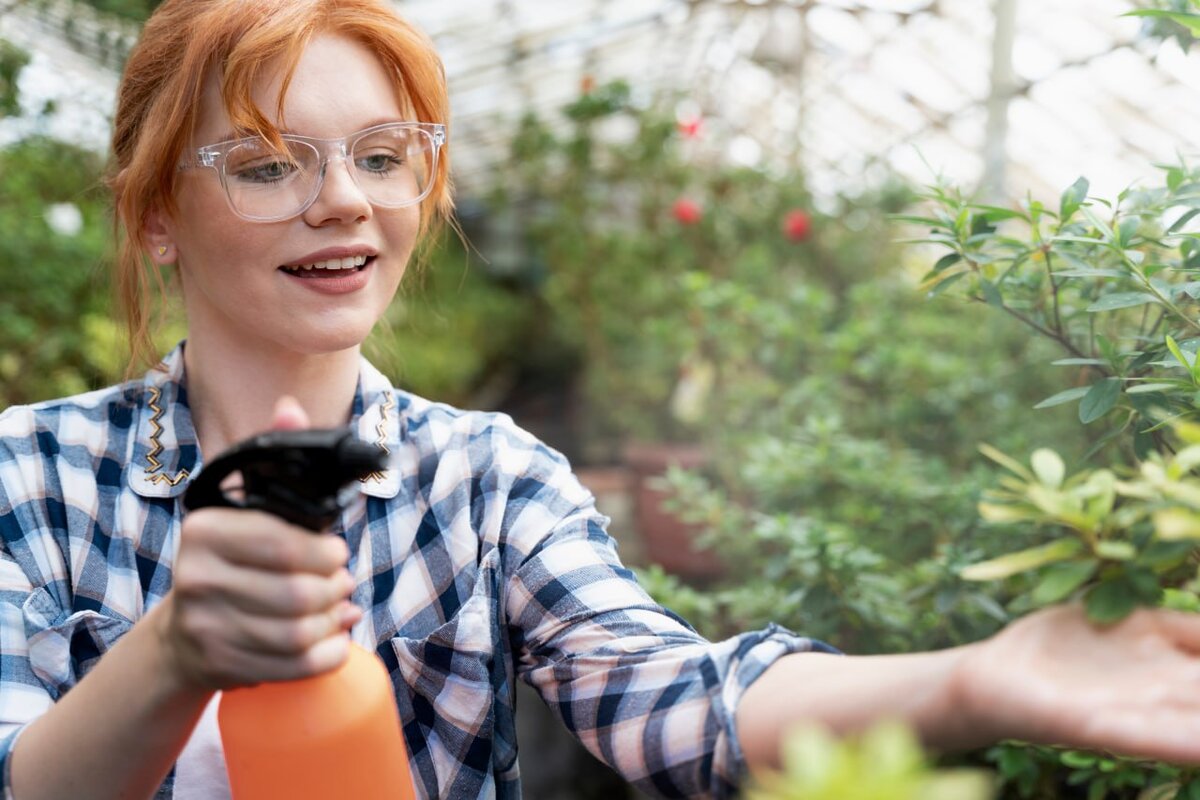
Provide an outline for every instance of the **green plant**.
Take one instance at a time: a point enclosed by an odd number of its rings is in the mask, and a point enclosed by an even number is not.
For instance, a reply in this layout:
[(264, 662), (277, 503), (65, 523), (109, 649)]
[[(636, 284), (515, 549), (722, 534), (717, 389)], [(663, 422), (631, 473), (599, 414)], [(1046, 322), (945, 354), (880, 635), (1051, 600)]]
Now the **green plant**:
[(1151, 37), (1163, 39), (1174, 39), (1186, 52), (1200, 33), (1200, 4), (1193, 0), (1153, 0), (1147, 7), (1130, 12), (1126, 15), (1144, 18), (1146, 23), (1145, 34)]
[[(941, 185), (930, 192), (931, 214), (905, 218), (928, 229), (921, 241), (950, 249), (924, 278), (923, 289), (1001, 312), (1061, 351), (1054, 365), (1067, 370), (1069, 385), (1037, 404), (1037, 409), (1072, 408), (1092, 443), (1081, 459), (1064, 459), (1051, 447), (1035, 447), (1028, 466), (987, 445), (981, 449), (1008, 472), (981, 500), (979, 516), (1006, 534), (992, 542), (1008, 552), (964, 567), (959, 574), (968, 580), (1003, 583), (1012, 614), (1071, 599), (1083, 602), (1091, 618), (1099, 624), (1116, 622), (1141, 605), (1200, 611), (1196, 565), (1200, 535), (1200, 485), (1194, 472), (1200, 461), (1200, 428), (1193, 422), (1200, 400), (1197, 365), (1200, 240), (1193, 224), (1200, 212), (1200, 172), (1183, 162), (1163, 167), (1163, 185), (1123, 191), (1114, 203), (1089, 197), (1087, 180), (1081, 179), (1066, 190), (1053, 210), (1031, 198), (1014, 209), (980, 205)], [(1086, 785), (1089, 797), (1190, 797), (1200, 793), (1196, 777), (1173, 766), (1009, 745), (991, 752), (1009, 789), (1024, 798), (1057, 797), (1058, 786)]]
[(364, 352), (376, 366), (413, 392), (440, 401), (470, 407), (491, 402), (490, 396), (516, 379), (514, 373), (538, 326), (536, 298), (494, 279), (465, 249), (457, 238), (447, 235), (440, 244), (410, 269), (385, 318), (364, 344)]
[(1109, 428), (1097, 440), (1097, 447), (1114, 444), (1126, 460), (1171, 447), (1166, 419), (1194, 416), (1200, 373), (1195, 367), (1200, 328), (1196, 313), (1200, 287), (1200, 238), (1187, 227), (1200, 211), (1200, 172), (1183, 163), (1164, 168), (1165, 186), (1123, 191), (1115, 203), (1088, 199), (1088, 182), (1082, 178), (1065, 191), (1055, 211), (1032, 199), (1014, 209), (977, 205), (950, 188), (936, 186), (930, 195), (935, 215), (904, 218), (929, 228), (922, 241), (950, 248), (926, 277), (922, 287), (937, 295), (952, 287), (964, 300), (997, 308), (1059, 345), (1064, 357), (1053, 363), (1070, 369), (1075, 385), (1040, 402), (1039, 408), (1077, 402), (1080, 423), (1103, 421)]
[[(1009, 319), (981, 320), (966, 308), (935, 308), (919, 298), (903, 275), (868, 278), (840, 295), (800, 274), (780, 270), (774, 291), (747, 295), (746, 288), (698, 283), (721, 344), (717, 352), (736, 376), (725, 398), (721, 424), (708, 428), (705, 439), (719, 456), (704, 473), (672, 473), (675, 511), (702, 529), (701, 544), (717, 551), (729, 570), (726, 579), (698, 590), (654, 576), (651, 587), (667, 606), (681, 608), (708, 636), (719, 637), (774, 621), (857, 653), (941, 647), (979, 639), (1009, 619), (1004, 591), (962, 580), (959, 568), (1004, 551), (974, 516), (975, 504), (991, 476), (976, 461), (975, 438), (983, 432), (1014, 448), (1051, 440), (1064, 451), (1083, 450), (1076, 432), (1063, 425), (1063, 409), (1025, 423), (1026, 409), (1053, 385), (1054, 369), (1014, 368), (1013, 364), (1047, 357), (1047, 347), (1026, 337)], [(846, 270), (859, 268), (847, 258)]]
[[(740, 319), (767, 322), (749, 306), (789, 282), (782, 274), (806, 273), (818, 286), (836, 280), (835, 292), (848, 291), (847, 275), (829, 265), (850, 242), (826, 238), (830, 219), (814, 212), (801, 175), (728, 166), (705, 148), (693, 126), (681, 125), (658, 104), (648, 108), (636, 106), (627, 85), (619, 83), (590, 89), (564, 110), (565, 134), (537, 118), (526, 117), (513, 144), (513, 155), (492, 198), (493, 209), (519, 209), (508, 235), (523, 255), (523, 277), (543, 300), (557, 344), (575, 353), (580, 363), (590, 461), (611, 461), (623, 438), (690, 439), (729, 408), (725, 400), (741, 381), (740, 364), (727, 350), (726, 328), (736, 334), (739, 348), (748, 340), (737, 328)], [(861, 205), (857, 247), (887, 246), (877, 219), (860, 219), (874, 207)], [(857, 266), (872, 269), (875, 259), (858, 258)], [(777, 329), (792, 323), (781, 318), (772, 323)], [(903, 193), (894, 193), (891, 202), (902, 204)], [(776, 330), (769, 341), (784, 341)]]
[(48, 139), (30, 138), (0, 151), (0, 264), (10, 265), (0, 272), (0, 406), (84, 391), (120, 378), (124, 364), (119, 362), (118, 334), (109, 314), (107, 282), (103, 271), (110, 222), (100, 180), (102, 165), (98, 156), (83, 149)]
[(17, 114), (20, 110), (17, 82), (20, 73), (30, 60), (29, 55), (21, 49), (6, 40), (0, 39), (0, 118)]
[(860, 736), (839, 740), (819, 727), (799, 727), (787, 736), (782, 749), (783, 770), (756, 777), (752, 786), (741, 795), (746, 800), (985, 800), (995, 796), (993, 779), (983, 771), (971, 769), (935, 769), (929, 764), (911, 731), (896, 723), (881, 723)]

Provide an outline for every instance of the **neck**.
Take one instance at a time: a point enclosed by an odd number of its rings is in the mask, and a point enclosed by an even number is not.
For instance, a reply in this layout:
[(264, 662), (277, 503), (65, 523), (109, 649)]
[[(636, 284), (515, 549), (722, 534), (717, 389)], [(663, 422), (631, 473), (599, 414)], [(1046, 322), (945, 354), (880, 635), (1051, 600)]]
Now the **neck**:
[(306, 412), (314, 428), (336, 427), (349, 422), (359, 371), (359, 347), (329, 353), (305, 354), (285, 350), (266, 344), (231, 342), (206, 337), (199, 340), (189, 337), (184, 354), (190, 408), (202, 455), (214, 456), (239, 441), (270, 429), (275, 403), (284, 395), (295, 397)]

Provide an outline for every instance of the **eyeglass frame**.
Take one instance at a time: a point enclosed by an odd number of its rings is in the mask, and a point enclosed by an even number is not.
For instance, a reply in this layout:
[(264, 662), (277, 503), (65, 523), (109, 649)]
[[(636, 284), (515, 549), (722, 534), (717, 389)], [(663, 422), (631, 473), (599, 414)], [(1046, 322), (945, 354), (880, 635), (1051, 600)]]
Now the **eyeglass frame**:
[(310, 195), (297, 211), (282, 216), (258, 217), (245, 214), (236, 208), (228, 186), (224, 163), (225, 156), (236, 147), (255, 141), (262, 141), (262, 137), (253, 136), (227, 140), (199, 147), (192, 152), (192, 158), (179, 163), (176, 169), (211, 168), (217, 172), (229, 207), (239, 217), (248, 221), (265, 223), (282, 221), (300, 216), (311, 207), (319, 196), (325, 181), (326, 169), (331, 158), (330, 149), (336, 145), (342, 159), (348, 159), (359, 139), (388, 128), (401, 128), (416, 129), (431, 136), (432, 146), (429, 174), (431, 178), (418, 197), (396, 204), (385, 204), (374, 201), (359, 183), (353, 169), (348, 170), (355, 184), (373, 206), (391, 209), (403, 208), (418, 204), (428, 196), (435, 182), (432, 177), (437, 171), (440, 150), (447, 140), (446, 126), (440, 123), (406, 121), (381, 123), (352, 133), (344, 137), (327, 139), (291, 134), (280, 134), (281, 139), (306, 144), (313, 147), (320, 157), (318, 176)]

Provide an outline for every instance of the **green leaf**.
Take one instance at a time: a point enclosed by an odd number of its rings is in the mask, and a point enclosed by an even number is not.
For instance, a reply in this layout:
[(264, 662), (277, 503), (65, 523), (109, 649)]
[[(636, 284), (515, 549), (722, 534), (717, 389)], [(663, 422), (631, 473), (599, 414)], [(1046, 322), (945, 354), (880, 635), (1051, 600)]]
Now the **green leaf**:
[(933, 274), (937, 274), (942, 272), (949, 267), (954, 265), (962, 260), (962, 255), (955, 252), (946, 255), (938, 260), (932, 269)]
[(1052, 450), (1045, 448), (1041, 448), (1032, 453), (1031, 462), (1034, 473), (1042, 484), (1050, 488), (1056, 489), (1061, 486), (1065, 473), (1065, 466), (1060, 456)]
[(1050, 397), (1045, 399), (1034, 406), (1034, 409), (1042, 409), (1056, 406), (1068, 403), (1079, 399), (1085, 396), (1091, 390), (1090, 386), (1077, 387), (1060, 392)]
[(1011, 209), (997, 206), (980, 204), (970, 204), (969, 208), (984, 212), (984, 216), (991, 221), (1001, 221), (1013, 219), (1028, 219), (1025, 213)]
[(1062, 601), (1089, 580), (1097, 571), (1099, 564), (1096, 560), (1065, 562), (1052, 565), (1044, 570), (1041, 580), (1031, 594), (1032, 601), (1039, 606), (1049, 605)]
[(1158, 302), (1157, 298), (1153, 294), (1142, 292), (1129, 292), (1127, 293), (1116, 293), (1103, 296), (1086, 309), (1090, 312), (1100, 312), (1132, 307)]
[(1040, 519), (1040, 513), (1023, 505), (1005, 505), (992, 503), (980, 502), (977, 507), (980, 517), (988, 522), (1003, 524), (1012, 522), (1031, 521)]
[(1079, 208), (1086, 198), (1090, 187), (1089, 181), (1084, 177), (1080, 177), (1067, 189), (1063, 192), (1060, 202), (1060, 221), (1065, 224), (1069, 219)]
[(897, 222), (905, 222), (935, 228), (945, 227), (945, 223), (941, 220), (933, 218), (912, 215), (894, 214), (887, 216), (889, 220)]
[(981, 453), (993, 461), (999, 464), (1020, 477), (1031, 482), (1034, 478), (1033, 474), (1023, 465), (1014, 459), (993, 447), (985, 443), (981, 443), (977, 446)]
[(1166, 346), (1179, 364), (1191, 375), (1193, 372), (1194, 364), (1196, 360), (1194, 355), (1189, 359), (1186, 353), (1180, 347), (1173, 337), (1169, 335), (1166, 338)]
[(1097, 756), (1093, 754), (1076, 751), (1065, 751), (1060, 754), (1060, 761), (1064, 765), (1074, 769), (1085, 769), (1094, 767), (1097, 761)]
[(919, 288), (922, 291), (927, 291), (930, 297), (938, 296), (955, 283), (964, 277), (968, 274), (966, 270), (960, 270), (952, 272), (944, 272), (932, 279), (922, 284)]
[(1082, 550), (1082, 544), (1077, 538), (1065, 538), (1050, 543), (968, 566), (959, 573), (964, 580), (979, 581), (995, 580), (1031, 570), (1044, 565), (1072, 558)]
[(1093, 211), (1087, 206), (1081, 206), (1081, 211), (1091, 224), (1101, 235), (1104, 242), (1109, 243), (1114, 243), (1116, 238), (1112, 229)]
[(1119, 579), (1106, 581), (1092, 588), (1085, 597), (1085, 606), (1088, 616), (1092, 621), (1103, 624), (1115, 623), (1129, 615), (1138, 605), (1137, 595), (1127, 583)]
[(1166, 231), (1166, 235), (1170, 235), (1182, 229), (1185, 225), (1198, 215), (1200, 215), (1200, 207), (1189, 211), (1184, 214), (1172, 224), (1170, 228)]
[[(1056, 271), (1052, 274), (1056, 277), (1068, 277), (1091, 278), (1109, 277), (1110, 278), (1123, 278), (1127, 277), (1128, 273), (1116, 270), (1094, 269), (1075, 269), (1071, 270)], [(1088, 240), (1094, 243), (1096, 240)]]
[(1096, 622), (1103, 623), (1118, 622), (1139, 606), (1157, 604), (1162, 594), (1157, 577), (1151, 570), (1135, 567), (1126, 567), (1126, 571), (1090, 589), (1085, 597), (1085, 606), (1089, 618)]
[(1164, 594), (1161, 607), (1174, 610), (1192, 613), (1200, 612), (1200, 597), (1193, 592), (1184, 590), (1168, 588), (1164, 590)]
[(1122, 382), (1119, 378), (1111, 377), (1095, 382), (1089, 389), (1081, 401), (1079, 409), (1079, 419), (1081, 423), (1087, 424), (1104, 416), (1115, 406), (1121, 391)]
[(1175, 567), (1185, 562), (1196, 549), (1196, 543), (1190, 540), (1176, 541), (1165, 541), (1155, 540), (1146, 545), (1138, 557), (1137, 564), (1157, 572)]
[(1181, 388), (1180, 384), (1176, 383), (1148, 383), (1144, 384), (1138, 384), (1130, 387), (1125, 390), (1127, 394), (1137, 394), (1169, 391)]
[(1165, 18), (1186, 28), (1193, 37), (1200, 38), (1200, 14), (1195, 14), (1184, 12), (1176, 12), (1153, 9), (1141, 9), (1125, 13), (1124, 16)]
[(1137, 553), (1136, 549), (1130, 542), (1105, 540), (1097, 542), (1094, 548), (1096, 555), (1106, 560), (1125, 561), (1131, 560), (1136, 557)]
[(1129, 247), (1130, 243), (1136, 235), (1141, 226), (1141, 221), (1135, 217), (1126, 217), (1119, 222), (1117, 230), (1118, 245), (1123, 248)]
[(1153, 513), (1153, 522), (1156, 536), (1159, 540), (1166, 541), (1193, 540), (1200, 539), (1200, 516), (1194, 512), (1183, 508), (1166, 508)]
[(1051, 362), (1051, 365), (1058, 366), (1106, 365), (1105, 361), (1099, 359), (1089, 358), (1064, 358)]
[(987, 304), (994, 307), (1001, 308), (1004, 306), (1003, 298), (994, 283), (985, 278), (981, 278), (980, 282), (980, 286)]

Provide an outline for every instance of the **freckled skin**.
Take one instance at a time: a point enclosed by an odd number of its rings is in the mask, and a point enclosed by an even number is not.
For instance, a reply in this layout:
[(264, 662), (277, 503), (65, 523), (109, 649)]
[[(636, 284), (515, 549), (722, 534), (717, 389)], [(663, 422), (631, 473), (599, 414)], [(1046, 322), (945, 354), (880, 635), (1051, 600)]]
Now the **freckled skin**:
[[(359, 345), (385, 310), (398, 287), (415, 242), (419, 220), (419, 208), (381, 209), (370, 205), (340, 161), (330, 161), (322, 193), (303, 215), (275, 223), (257, 223), (240, 219), (229, 207), (216, 171), (196, 168), (181, 173), (178, 195), (179, 213), (166, 224), (177, 247), (191, 342), (219, 342), (223, 349), (240, 341), (302, 353), (330, 353)], [(272, 120), (293, 133), (321, 138), (341, 137), (380, 121), (404, 119), (386, 72), (369, 50), (350, 39), (329, 35), (316, 36), (300, 59), (285, 100), (283, 119)], [(325, 247), (367, 245), (378, 249), (366, 287), (351, 294), (332, 297), (311, 291), (277, 268)], [(201, 120), (193, 144), (198, 147), (219, 141), (231, 130), (214, 76), (209, 77), (202, 102)], [(277, 105), (279, 76), (257, 88), (254, 98), (260, 109), (273, 112)]]

